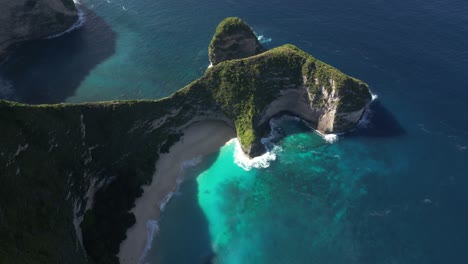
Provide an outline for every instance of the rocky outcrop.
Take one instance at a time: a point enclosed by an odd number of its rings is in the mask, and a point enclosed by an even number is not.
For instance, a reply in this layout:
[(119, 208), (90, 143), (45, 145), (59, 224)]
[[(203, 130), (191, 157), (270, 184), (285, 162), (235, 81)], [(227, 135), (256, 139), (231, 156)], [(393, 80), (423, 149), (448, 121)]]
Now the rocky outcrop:
[[(261, 53), (240, 49), (225, 56), (223, 60), (207, 70), (203, 76), (170, 96), (159, 100), (145, 100), (74, 104), (43, 105), (35, 106), (4, 101), (0, 100), (0, 171), (0, 263), (84, 263), (86, 258), (93, 263), (118, 263), (117, 255), (120, 242), (125, 238), (126, 230), (134, 224), (135, 218), (131, 210), (134, 200), (142, 194), (141, 186), (150, 183), (160, 154), (166, 152), (181, 137), (182, 129), (192, 122), (205, 118), (221, 120), (234, 127), (243, 149), (251, 158), (266, 151), (260, 141), (265, 134), (269, 119), (283, 112), (293, 113), (306, 121), (314, 128), (323, 133), (344, 132), (358, 122), (371, 97), (368, 86), (360, 80), (350, 77), (292, 45), (285, 45)], [(236, 28), (230, 33), (236, 36), (240, 33)], [(233, 37), (226, 33), (224, 43)], [(86, 253), (81, 250), (81, 240)], [(220, 48), (214, 44), (214, 52)], [(254, 34), (250, 31), (242, 34)]]
[(252, 29), (241, 19), (234, 17), (230, 17), (223, 20), (218, 26), (209, 46), (209, 58), (212, 65), (215, 65), (223, 61), (249, 57), (261, 53), (263, 49)]
[(77, 10), (73, 0), (3, 0), (1, 4), (0, 27), (0, 59), (6, 56), (6, 52), (14, 45), (21, 42), (39, 39), (58, 34), (65, 31), (73, 25), (78, 20)]

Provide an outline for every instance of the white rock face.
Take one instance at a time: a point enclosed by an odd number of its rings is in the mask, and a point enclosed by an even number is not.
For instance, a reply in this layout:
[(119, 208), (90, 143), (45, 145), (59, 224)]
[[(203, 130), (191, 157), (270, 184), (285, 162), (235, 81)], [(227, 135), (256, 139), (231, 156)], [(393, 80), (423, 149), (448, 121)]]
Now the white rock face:
[(273, 101), (269, 105), (263, 112), (259, 122), (259, 126), (263, 125), (267, 122), (274, 116), (278, 114), (287, 112), (296, 115), (311, 124), (318, 131), (325, 134), (329, 133), (342, 132), (357, 124), (363, 114), (364, 108), (357, 111), (345, 112), (338, 112), (339, 103), (342, 98), (338, 94), (333, 80), (330, 80), (332, 87), (331, 91), (327, 91), (325, 87), (321, 86), (319, 92), (314, 95), (309, 93), (306, 81), (306, 77), (304, 76), (304, 83), (299, 86), (289, 86), (280, 91), (280, 95)]

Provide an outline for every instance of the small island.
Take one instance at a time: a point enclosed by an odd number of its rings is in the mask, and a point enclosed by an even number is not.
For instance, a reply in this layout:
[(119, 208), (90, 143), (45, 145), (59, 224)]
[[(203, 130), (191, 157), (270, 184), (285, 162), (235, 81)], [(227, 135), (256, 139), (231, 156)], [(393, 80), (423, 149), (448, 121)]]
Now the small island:
[(231, 138), (237, 136), (246, 155), (254, 157), (266, 152), (259, 139), (269, 133), (269, 119), (285, 113), (296, 115), (322, 134), (345, 132), (357, 125), (371, 99), (369, 87), (360, 80), (350, 77), (292, 45), (285, 45), (267, 51), (261, 46), (251, 28), (239, 18), (226, 18), (217, 28), (209, 47), (209, 57), (213, 66), (207, 69), (205, 75), (168, 97), (158, 100), (117, 101), (75, 104), (30, 105), (0, 100), (0, 233), (0, 263), (136, 263), (146, 240), (146, 220), (160, 216), (153, 201), (154, 212), (145, 206), (148, 195), (161, 201), (176, 187), (178, 170), (162, 174), (161, 170), (180, 166), (176, 163), (195, 155), (202, 155), (214, 151)]

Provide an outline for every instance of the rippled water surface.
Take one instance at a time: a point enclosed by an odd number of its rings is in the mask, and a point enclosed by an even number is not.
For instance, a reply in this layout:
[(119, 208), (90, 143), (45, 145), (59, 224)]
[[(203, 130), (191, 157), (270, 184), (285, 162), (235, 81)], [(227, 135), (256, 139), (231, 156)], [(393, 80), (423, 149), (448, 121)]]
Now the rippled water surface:
[(330, 144), (294, 120), (284, 123), (288, 136), (275, 144), (274, 157), (264, 166), (239, 165), (239, 158), (234, 140), (187, 172), (187, 180), (169, 204), (159, 224), (160, 228), (145, 259), (149, 263), (366, 263), (468, 263), (468, 149), (468, 49), (468, 4), (461, 0), (439, 1), (368, 0), (360, 1), (253, 1), (81, 0), (87, 23), (80, 29), (56, 39), (30, 43), (0, 66), (0, 97), (30, 103), (71, 102), (164, 97), (202, 75), (208, 65), (207, 47), (217, 24), (226, 16), (240, 16), (248, 22), (270, 47), (291, 43), (344, 71), (367, 82), (379, 97), (372, 105), (368, 124)]

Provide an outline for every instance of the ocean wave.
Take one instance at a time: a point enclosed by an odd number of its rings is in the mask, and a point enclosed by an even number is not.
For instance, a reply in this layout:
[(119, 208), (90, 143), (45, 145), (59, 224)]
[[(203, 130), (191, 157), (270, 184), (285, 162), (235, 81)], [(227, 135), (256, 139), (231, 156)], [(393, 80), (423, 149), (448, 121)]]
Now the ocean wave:
[(175, 193), (176, 192), (172, 191), (170, 192), (160, 201), (159, 206), (161, 212), (163, 212), (164, 211), (167, 204)]
[(260, 43), (260, 44), (264, 45), (262, 44), (267, 44), (271, 42), (272, 40), (272, 38), (268, 38), (263, 35), (258, 36), (257, 38)]
[(183, 162), (182, 161), (181, 168), (184, 170), (195, 167), (201, 163), (203, 159), (203, 157), (202, 156), (198, 156), (192, 159), (188, 160), (187, 160)]
[(158, 221), (154, 220), (148, 220), (146, 225), (147, 229), (147, 240), (144, 251), (139, 260), (139, 263), (143, 263), (142, 262), (146, 256), (148, 251), (151, 249), (152, 244), (155, 234), (157, 234), (159, 230), (159, 228)]
[(231, 140), (228, 144), (235, 144), (234, 155), (234, 163), (246, 171), (251, 171), (249, 170), (255, 169), (268, 168), (271, 162), (276, 160), (277, 155), (275, 155), (283, 149), (279, 146), (275, 146), (264, 154), (260, 156), (253, 158), (248, 157), (243, 151), (239, 141), (237, 138)]
[[(201, 155), (196, 157), (182, 162), (180, 166), (181, 170), (176, 180), (176, 187), (165, 196), (159, 203), (159, 207), (161, 214), (165, 210), (166, 206), (173, 196), (180, 195), (179, 188), (182, 183), (183, 183), (184, 179), (183, 174), (184, 176), (184, 171), (190, 168), (194, 167), (198, 165), (202, 162), (203, 158)], [(155, 236), (159, 231), (159, 226), (157, 220), (148, 220), (147, 225), (147, 242), (144, 250), (139, 260), (139, 263), (142, 263), (147, 253), (151, 248), (152, 243)]]
[(327, 142), (327, 143), (332, 144), (338, 141), (339, 139), (339, 135), (337, 134), (321, 134), (323, 139)]
[(282, 126), (285, 122), (292, 121), (300, 122), (303, 120), (300, 118), (295, 116), (287, 115), (281, 115), (283, 116), (273, 118), (269, 120), (270, 129), (270, 133), (268, 137), (264, 138), (261, 139), (262, 144), (268, 149), (272, 148), (276, 142), (277, 142), (285, 136), (285, 132), (283, 131)]
[[(78, 19), (70, 28), (63, 32), (47, 37), (45, 38), (48, 39), (53, 39), (61, 36), (71, 32), (83, 26), (86, 20), (86, 19), (85, 15), (83, 11), (79, 10), (78, 13)], [(74, 2), (78, 4), (80, 3), (78, 2)]]

